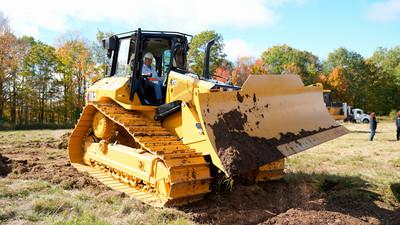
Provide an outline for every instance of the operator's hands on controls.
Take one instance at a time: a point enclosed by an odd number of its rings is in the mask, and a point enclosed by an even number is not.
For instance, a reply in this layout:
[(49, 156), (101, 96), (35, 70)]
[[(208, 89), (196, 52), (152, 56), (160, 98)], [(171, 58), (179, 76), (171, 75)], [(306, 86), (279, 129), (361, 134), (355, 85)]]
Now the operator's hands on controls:
[(151, 77), (152, 76), (151, 72), (147, 73), (142, 73), (142, 77), (147, 78)]
[(147, 52), (144, 57), (144, 61), (142, 69), (142, 77), (154, 84), (161, 86), (165, 86), (165, 76), (160, 77), (152, 64), (153, 60), (154, 57), (152, 53), (148, 52)]

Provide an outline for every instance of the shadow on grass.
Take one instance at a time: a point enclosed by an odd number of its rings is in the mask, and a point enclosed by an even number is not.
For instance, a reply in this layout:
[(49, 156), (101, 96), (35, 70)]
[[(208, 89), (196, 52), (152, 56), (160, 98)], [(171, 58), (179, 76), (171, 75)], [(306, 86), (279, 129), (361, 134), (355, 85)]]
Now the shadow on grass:
[[(393, 211), (379, 207), (375, 202), (384, 202), (383, 196), (378, 193), (371, 191), (373, 188), (369, 182), (357, 176), (341, 176), (329, 174), (316, 174), (294, 173), (287, 174), (285, 179), (290, 183), (297, 183), (303, 181), (310, 184), (320, 193), (321, 193), (326, 203), (325, 209), (346, 214), (358, 218), (372, 217), (377, 218), (380, 222), (380, 224), (400, 224), (398, 219), (400, 218), (400, 210)], [(396, 198), (400, 198), (400, 184), (392, 184), (397, 191), (392, 191), (399, 194)]]
[(390, 185), (390, 188), (394, 196), (399, 203), (400, 203), (400, 183), (394, 183)]
[(9, 158), (5, 157), (0, 154), (0, 177), (4, 177), (8, 175), (12, 170), (11, 165), (10, 167), (10, 162)]
[(400, 212), (381, 208), (374, 203), (377, 201), (382, 201), (382, 197), (377, 193), (369, 191), (372, 188), (369, 183), (359, 177), (351, 176), (341, 176), (326, 174), (288, 173), (282, 180), (260, 183), (251, 186), (235, 185), (233, 190), (229, 192), (210, 193), (203, 201), (179, 208), (187, 213), (191, 213), (196, 221), (201, 223), (224, 224), (258, 224), (271, 218), (292, 208), (299, 209), (305, 212), (312, 214), (316, 211), (329, 216), (329, 212), (336, 212), (363, 220), (367, 220), (371, 217), (378, 219), (381, 224), (393, 224)]
[[(370, 131), (358, 130), (351, 130), (350, 133), (370, 133)], [(377, 130), (376, 133), (379, 133)]]

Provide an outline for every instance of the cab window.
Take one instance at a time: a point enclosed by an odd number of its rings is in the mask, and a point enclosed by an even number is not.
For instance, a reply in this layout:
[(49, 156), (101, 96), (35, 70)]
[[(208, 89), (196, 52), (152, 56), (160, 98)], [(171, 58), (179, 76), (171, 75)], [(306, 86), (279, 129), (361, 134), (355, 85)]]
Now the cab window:
[(169, 68), (170, 64), (171, 51), (170, 50), (166, 50), (163, 52), (162, 59), (162, 76), (166, 76), (168, 74), (166, 74)]
[(128, 38), (126, 39), (121, 39), (119, 44), (119, 48), (116, 67), (115, 74), (115, 76), (128, 76), (131, 74), (131, 70), (128, 59), (130, 47), (130, 39)]

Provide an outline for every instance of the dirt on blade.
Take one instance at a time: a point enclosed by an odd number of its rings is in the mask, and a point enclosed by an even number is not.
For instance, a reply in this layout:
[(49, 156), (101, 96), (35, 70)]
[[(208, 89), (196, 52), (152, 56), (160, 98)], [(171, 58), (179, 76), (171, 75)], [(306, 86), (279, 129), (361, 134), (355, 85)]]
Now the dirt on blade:
[(319, 128), (318, 130), (308, 131), (302, 130), (297, 134), (289, 132), (283, 134), (282, 132), (279, 139), (275, 138), (267, 139), (249, 135), (245, 130), (244, 127), (247, 122), (247, 115), (235, 109), (226, 113), (219, 115), (219, 119), (213, 124), (208, 124), (212, 129), (215, 136), (215, 142), (218, 155), (227, 173), (231, 176), (239, 175), (240, 174), (251, 171), (263, 165), (276, 161), (285, 157), (278, 149), (277, 146), (295, 141), (302, 138), (334, 128), (334, 126), (327, 128)]

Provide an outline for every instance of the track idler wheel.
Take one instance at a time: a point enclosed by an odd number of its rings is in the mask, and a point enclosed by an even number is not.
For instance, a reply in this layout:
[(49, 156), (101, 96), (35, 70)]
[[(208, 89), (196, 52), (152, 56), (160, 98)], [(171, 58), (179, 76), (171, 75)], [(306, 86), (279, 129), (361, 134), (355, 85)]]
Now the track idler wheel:
[(110, 138), (113, 134), (115, 130), (115, 128), (113, 122), (103, 114), (99, 111), (97, 111), (93, 119), (92, 126), (93, 132), (96, 137), (102, 139), (106, 139)]

